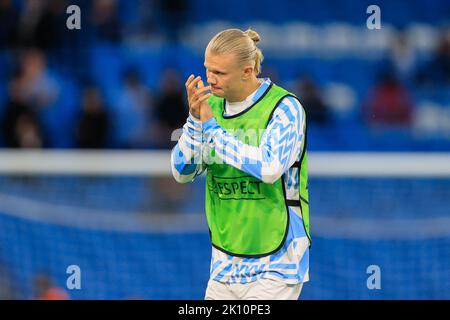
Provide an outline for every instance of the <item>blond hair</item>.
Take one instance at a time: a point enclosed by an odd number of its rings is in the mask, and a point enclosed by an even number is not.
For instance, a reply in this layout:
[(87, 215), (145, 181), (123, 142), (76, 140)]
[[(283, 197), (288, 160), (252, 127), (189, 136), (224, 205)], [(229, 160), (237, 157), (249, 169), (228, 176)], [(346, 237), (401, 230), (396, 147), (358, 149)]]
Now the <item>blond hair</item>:
[(261, 64), (264, 58), (262, 52), (257, 46), (257, 44), (260, 40), (259, 34), (250, 28), (245, 31), (238, 29), (228, 29), (218, 33), (211, 39), (206, 49), (208, 51), (212, 54), (223, 54), (232, 53), (236, 54), (238, 61), (242, 64), (249, 63), (253, 63), (256, 76), (261, 73)]

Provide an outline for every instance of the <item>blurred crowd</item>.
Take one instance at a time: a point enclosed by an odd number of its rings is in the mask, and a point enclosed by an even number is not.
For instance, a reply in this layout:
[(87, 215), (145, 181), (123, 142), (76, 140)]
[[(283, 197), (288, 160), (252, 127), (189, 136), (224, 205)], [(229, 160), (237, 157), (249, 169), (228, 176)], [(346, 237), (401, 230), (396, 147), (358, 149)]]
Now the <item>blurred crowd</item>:
[[(178, 41), (178, 31), (182, 26), (186, 3), (182, 0), (139, 2), (143, 13), (136, 31), (127, 33), (118, 20), (118, 2), (112, 0), (78, 1), (83, 10), (83, 32), (71, 32), (66, 29), (66, 9), (69, 4), (66, 0), (28, 0), (20, 2), (19, 7), (13, 0), (0, 0), (0, 54), (9, 57), (4, 66), (2, 83), (5, 98), (0, 102), (1, 136), (0, 142), (3, 146), (13, 148), (41, 148), (64, 147), (91, 148), (166, 148), (171, 146), (168, 134), (182, 126), (187, 115), (181, 76), (173, 69), (167, 68), (156, 90), (151, 90), (143, 81), (139, 70), (131, 67), (124, 71), (116, 108), (110, 108), (99, 85), (93, 80), (88, 71), (89, 60), (88, 53), (94, 43), (122, 43), (124, 35), (130, 36), (141, 30), (154, 38), (162, 35), (167, 42)], [(65, 103), (78, 105), (63, 110), (64, 100), (69, 100), (61, 81), (65, 77), (75, 82), (77, 97)], [(157, 31), (153, 20), (157, 15), (162, 20)], [(58, 141), (58, 131), (69, 138), (64, 141)], [(60, 113), (69, 111), (66, 118)], [(52, 68), (52, 61), (56, 67)]]
[[(152, 89), (144, 79), (141, 69), (131, 66), (123, 70), (119, 87), (112, 106), (99, 85), (88, 72), (90, 47), (96, 43), (107, 43), (120, 44), (135, 38), (171, 44), (181, 43), (182, 31), (190, 23), (187, 18), (189, 3), (183, 0), (137, 1), (139, 15), (137, 19), (123, 25), (119, 17), (119, 1), (110, 0), (78, 1), (83, 10), (83, 28), (78, 32), (70, 32), (64, 27), (67, 19), (66, 8), (70, 3), (64, 0), (0, 0), (0, 58), (3, 62), (0, 78), (4, 98), (0, 100), (0, 146), (11, 148), (169, 148), (175, 143), (169, 139), (173, 131), (182, 127), (187, 116), (187, 108), (184, 90), (184, 80), (175, 66), (165, 65), (159, 80)], [(409, 126), (413, 118), (414, 106), (412, 91), (419, 87), (448, 86), (450, 82), (450, 32), (444, 32), (428, 64), (418, 64), (416, 54), (409, 43), (409, 39), (400, 33), (398, 37), (392, 44), (391, 52), (372, 87), (360, 101), (360, 122), (368, 125)], [(308, 121), (324, 127), (333, 121), (332, 108), (320, 84), (310, 74), (303, 74), (290, 84), (291, 90), (299, 96), (307, 111)], [(69, 95), (65, 81), (68, 77), (74, 85)], [(264, 75), (277, 74), (276, 70), (263, 70)], [(272, 80), (283, 82), (283, 77)]]
[(369, 92), (363, 105), (363, 110), (365, 121), (370, 124), (406, 125), (410, 125), (413, 117), (414, 107), (414, 102), (413, 93), (417, 91), (430, 89), (447, 90), (450, 83), (450, 30), (443, 32), (431, 57), (426, 63), (420, 64), (417, 57), (417, 53), (413, 49), (407, 37), (401, 33), (395, 38), (385, 66), (378, 75), (379, 79), (374, 86)]

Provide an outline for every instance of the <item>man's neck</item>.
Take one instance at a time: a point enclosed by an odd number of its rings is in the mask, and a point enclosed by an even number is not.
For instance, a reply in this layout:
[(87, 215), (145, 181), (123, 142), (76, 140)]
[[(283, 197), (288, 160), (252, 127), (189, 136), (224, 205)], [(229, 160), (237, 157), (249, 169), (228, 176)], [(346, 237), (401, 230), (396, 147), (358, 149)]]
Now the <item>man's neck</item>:
[(249, 84), (244, 87), (244, 89), (240, 92), (239, 96), (234, 97), (230, 99), (225, 99), (229, 102), (239, 102), (243, 101), (255, 91), (258, 89), (261, 84), (257, 78), (254, 78)]

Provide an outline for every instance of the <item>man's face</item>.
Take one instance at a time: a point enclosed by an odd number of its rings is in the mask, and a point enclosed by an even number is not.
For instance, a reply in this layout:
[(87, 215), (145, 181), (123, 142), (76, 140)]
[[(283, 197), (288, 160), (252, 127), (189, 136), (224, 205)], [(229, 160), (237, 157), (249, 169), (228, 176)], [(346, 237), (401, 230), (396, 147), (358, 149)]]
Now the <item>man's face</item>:
[(235, 96), (239, 96), (239, 93), (242, 89), (242, 84), (243, 69), (237, 61), (235, 54), (219, 54), (221, 55), (212, 54), (207, 50), (205, 53), (205, 60), (204, 64), (206, 71), (207, 82), (211, 85), (211, 91), (216, 96), (232, 100)]

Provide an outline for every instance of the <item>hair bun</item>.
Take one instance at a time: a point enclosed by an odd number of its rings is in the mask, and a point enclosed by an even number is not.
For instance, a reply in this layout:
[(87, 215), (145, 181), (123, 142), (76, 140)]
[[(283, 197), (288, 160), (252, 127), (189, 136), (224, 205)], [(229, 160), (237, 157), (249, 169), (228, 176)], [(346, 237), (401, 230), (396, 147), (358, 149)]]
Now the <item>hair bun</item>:
[(260, 41), (260, 37), (258, 33), (255, 31), (249, 28), (250, 29), (247, 29), (244, 33), (246, 34), (254, 41), (255, 45)]

